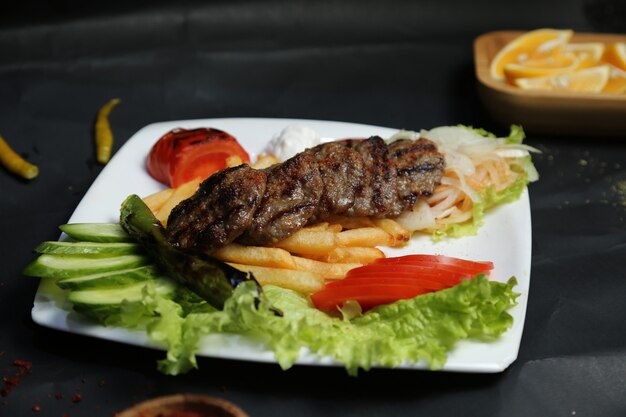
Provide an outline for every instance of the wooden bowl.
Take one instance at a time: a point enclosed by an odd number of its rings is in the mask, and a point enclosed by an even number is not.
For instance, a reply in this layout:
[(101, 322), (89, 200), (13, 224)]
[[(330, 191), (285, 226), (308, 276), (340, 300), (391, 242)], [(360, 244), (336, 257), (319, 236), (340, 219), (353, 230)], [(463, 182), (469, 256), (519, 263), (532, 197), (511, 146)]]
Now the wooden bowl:
[[(499, 51), (512, 40), (526, 32), (512, 31), (501, 31), (484, 34), (474, 41), (474, 52), (475, 68), (480, 97), (487, 109), (496, 120), (505, 125), (521, 124), (527, 132), (583, 136), (602, 136), (626, 138), (626, 94), (559, 92), (529, 91), (521, 89), (491, 77), (489, 69), (492, 60)], [(626, 35), (618, 35), (579, 33), (572, 36), (571, 43), (590, 42), (626, 42)]]
[(117, 414), (116, 417), (186, 417), (185, 412), (191, 417), (249, 417), (245, 412), (235, 405), (222, 399), (208, 396), (184, 394), (178, 394), (176, 395), (160, 397), (145, 401), (134, 406)]

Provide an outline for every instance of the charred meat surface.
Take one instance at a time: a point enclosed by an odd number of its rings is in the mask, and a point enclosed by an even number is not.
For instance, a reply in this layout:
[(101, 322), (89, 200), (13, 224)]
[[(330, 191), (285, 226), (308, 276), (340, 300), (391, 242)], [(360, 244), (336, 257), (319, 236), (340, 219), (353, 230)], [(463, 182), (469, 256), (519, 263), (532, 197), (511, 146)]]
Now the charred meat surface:
[(405, 210), (412, 208), (418, 199), (422, 197), (429, 197), (433, 192), (436, 185), (440, 182), (444, 169), (444, 158), (437, 150), (436, 144), (426, 139), (420, 139), (416, 141), (408, 140), (400, 140), (392, 142), (388, 147), (390, 155), (397, 169), (397, 192), (399, 197), (404, 203)]
[(372, 137), (366, 140), (348, 140), (326, 143), (307, 150), (282, 163), (263, 170), (256, 170), (244, 165), (220, 171), (203, 182), (195, 195), (179, 204), (169, 216), (167, 231), (168, 240), (177, 247), (205, 253), (210, 253), (236, 240), (248, 245), (265, 245), (275, 243), (289, 236), (309, 223), (336, 215), (349, 216), (397, 217), (401, 212), (412, 209), (419, 198), (430, 196), (441, 180), (444, 169), (444, 159), (432, 142), (426, 139), (396, 141), (387, 146), (380, 137)]
[(365, 176), (363, 160), (358, 152), (343, 142), (330, 142), (313, 148), (307, 151), (315, 156), (320, 174), (324, 185), (324, 192), (321, 198), (317, 218), (323, 219), (333, 214), (343, 214), (354, 205), (356, 197), (358, 191), (362, 190), (362, 180)]
[(250, 226), (240, 238), (239, 242), (250, 245), (259, 245), (275, 243), (289, 236), (306, 225), (309, 220), (318, 209), (320, 199), (324, 190), (324, 185), (314, 156), (308, 153), (303, 152), (278, 165), (268, 168), (266, 190), (261, 205), (257, 210)]
[(397, 217), (402, 211), (402, 206), (396, 190), (396, 169), (394, 164), (390, 162), (388, 147), (380, 137), (375, 136), (363, 141), (348, 141), (347, 144), (355, 149), (360, 155), (364, 164), (364, 176), (360, 184), (354, 204), (345, 214), (349, 216)]
[(174, 246), (185, 249), (192, 249), (199, 252), (210, 253), (232, 242), (249, 228), (266, 192), (267, 176), (265, 171), (252, 169), (247, 164), (222, 170), (211, 176), (201, 184), (197, 192), (190, 198), (182, 202), (173, 209), (168, 219), (167, 230), (167, 238)]

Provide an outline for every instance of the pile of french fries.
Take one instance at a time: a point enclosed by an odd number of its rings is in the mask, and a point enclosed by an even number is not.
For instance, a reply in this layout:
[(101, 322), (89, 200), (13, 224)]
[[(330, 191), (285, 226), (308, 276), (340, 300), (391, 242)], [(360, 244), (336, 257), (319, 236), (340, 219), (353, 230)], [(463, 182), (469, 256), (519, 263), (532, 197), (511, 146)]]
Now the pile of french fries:
[[(372, 262), (386, 256), (377, 246), (399, 247), (407, 244), (412, 233), (391, 219), (385, 219), (336, 217), (304, 228), (271, 247), (249, 246), (232, 243), (211, 254), (216, 258), (229, 264), (240, 270), (252, 272), (260, 285), (276, 285), (306, 294), (321, 290), (327, 281), (342, 279), (349, 270)], [(163, 225), (166, 225), (167, 219), (171, 211), (177, 204), (193, 195), (201, 182), (199, 178), (173, 189), (166, 189), (146, 197), (143, 200)], [(273, 156), (262, 156), (252, 167), (258, 169), (266, 168), (278, 162)], [(242, 163), (234, 159), (227, 162), (233, 166)]]

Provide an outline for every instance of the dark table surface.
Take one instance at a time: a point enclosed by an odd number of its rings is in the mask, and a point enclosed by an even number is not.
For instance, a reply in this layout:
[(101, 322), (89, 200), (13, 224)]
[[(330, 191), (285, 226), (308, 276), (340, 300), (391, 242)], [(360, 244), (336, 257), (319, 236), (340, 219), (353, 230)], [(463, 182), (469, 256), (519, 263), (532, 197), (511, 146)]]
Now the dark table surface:
[(623, 139), (561, 137), (529, 132), (527, 142), (544, 152), (534, 159), (542, 180), (530, 186), (533, 231), (532, 279), (525, 327), (518, 359), (501, 374), (460, 374), (376, 369), (351, 378), (340, 368), (295, 367), (285, 373), (275, 365), (200, 358), (200, 369), (176, 378), (158, 374), (155, 363), (163, 353), (45, 329), (33, 323), (29, 317), (38, 280), (21, 276), (21, 270), (33, 259), (32, 248), (40, 241), (54, 239), (102, 168), (95, 162), (92, 130), (96, 110), (108, 99), (121, 96), (123, 103), (111, 116), (117, 149), (135, 132), (148, 123), (169, 120), (224, 117), (281, 117), (347, 121), (410, 129), (462, 123), (505, 133), (484, 111), (476, 92), (471, 46), (475, 36), (494, 30), (561, 27), (583, 32), (623, 32), (626, 28), (624, 1), (574, 0), (501, 2), (449, 0), (445, 1), (257, 2), (108, 2), (95, 5), (80, 1), (8, 2), (0, 15), (0, 133), (41, 169), (40, 177), (27, 183), (0, 171), (0, 371), (4, 377), (15, 373), (14, 359), (32, 361), (32, 370), (0, 405), (1, 416), (109, 416), (141, 400), (161, 395), (186, 392), (214, 395), (237, 403), (252, 416), (574, 416), (625, 416), (626, 412), (626, 145)]

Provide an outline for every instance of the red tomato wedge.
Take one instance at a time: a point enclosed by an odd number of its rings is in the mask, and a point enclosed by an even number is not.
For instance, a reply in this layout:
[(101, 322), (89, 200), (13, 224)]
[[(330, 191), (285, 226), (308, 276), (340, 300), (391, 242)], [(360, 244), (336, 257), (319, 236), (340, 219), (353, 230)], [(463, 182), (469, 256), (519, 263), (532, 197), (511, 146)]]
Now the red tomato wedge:
[(371, 275), (376, 274), (381, 277), (386, 276), (394, 276), (397, 274), (409, 274), (416, 277), (418, 276), (426, 278), (435, 279), (445, 282), (456, 283), (463, 277), (472, 277), (479, 273), (483, 273), (488, 274), (489, 271), (482, 271), (470, 272), (451, 267), (434, 264), (417, 266), (417, 265), (390, 266), (373, 263), (372, 264), (357, 268), (348, 272), (346, 278), (354, 277), (365, 274)]
[(486, 262), (472, 261), (453, 257), (438, 255), (417, 255), (408, 255), (400, 257), (386, 258), (377, 260), (375, 263), (389, 265), (387, 264), (417, 265), (428, 265), (433, 264), (444, 265), (457, 268), (470, 273), (477, 272), (475, 273), (485, 272), (493, 269), (493, 262)]
[(402, 278), (414, 280), (424, 280), (438, 283), (444, 286), (453, 286), (459, 283), (464, 278), (471, 278), (471, 275), (459, 275), (455, 274), (439, 273), (436, 271), (431, 271), (433, 273), (417, 271), (394, 271), (383, 274), (371, 271), (367, 270), (346, 276), (344, 280), (349, 278), (349, 281), (365, 279), (386, 279), (391, 277), (396, 278)]
[(226, 158), (233, 156), (239, 156), (244, 163), (249, 163), (250, 159), (248, 154), (233, 136), (225, 132), (211, 128), (200, 128), (190, 130), (179, 128), (171, 131), (162, 136), (152, 148), (147, 158), (147, 167), (149, 174), (159, 181), (174, 188), (199, 177), (204, 179), (216, 172), (227, 167)]
[[(365, 284), (404, 285), (417, 286), (435, 291), (449, 287), (450, 285), (432, 280), (417, 278), (409, 276), (401, 276), (395, 275), (392, 277), (386, 277), (382, 278), (378, 277), (360, 276), (356, 279), (351, 279), (342, 283), (341, 287), (348, 287), (359, 286)], [(459, 279), (454, 285), (460, 283), (461, 279)]]
[[(403, 299), (409, 299), (432, 291), (416, 285), (380, 284), (363, 283), (362, 285), (339, 286), (334, 287), (331, 294), (325, 293), (323, 289), (312, 296), (313, 301), (316, 307), (321, 310), (331, 310), (349, 300), (353, 300), (358, 301), (362, 309), (366, 310), (382, 304), (388, 304)], [(342, 302), (338, 303), (339, 298)]]
[(408, 255), (408, 256), (380, 259), (368, 265), (350, 270), (344, 279), (330, 283), (321, 290), (311, 296), (314, 305), (321, 310), (332, 310), (343, 305), (346, 301), (353, 300), (358, 302), (364, 310), (380, 305), (400, 300), (413, 298), (419, 295), (448, 288), (457, 285), (464, 279), (472, 279), (479, 274), (488, 274), (493, 268), (493, 262), (478, 262), (445, 256), (429, 255)]

